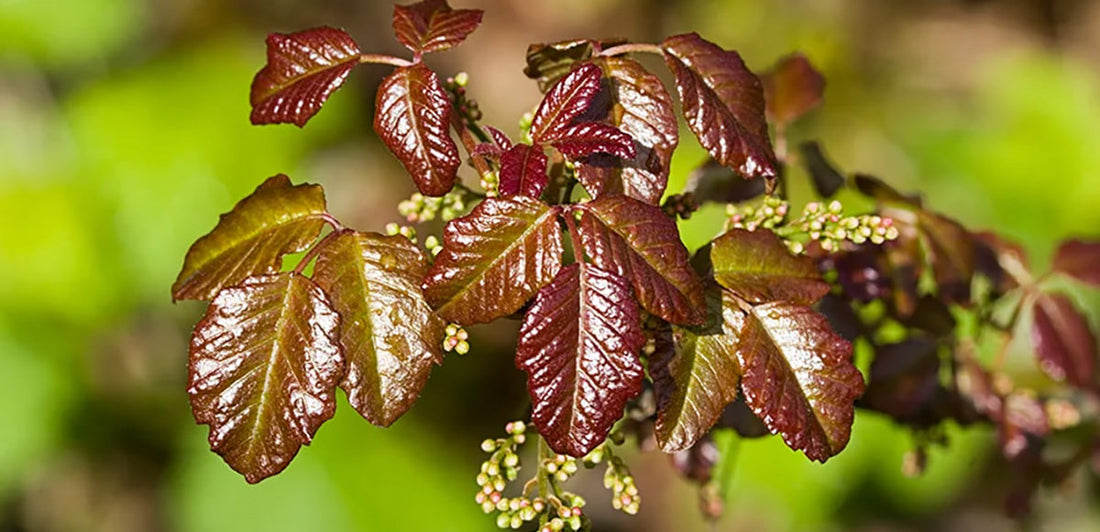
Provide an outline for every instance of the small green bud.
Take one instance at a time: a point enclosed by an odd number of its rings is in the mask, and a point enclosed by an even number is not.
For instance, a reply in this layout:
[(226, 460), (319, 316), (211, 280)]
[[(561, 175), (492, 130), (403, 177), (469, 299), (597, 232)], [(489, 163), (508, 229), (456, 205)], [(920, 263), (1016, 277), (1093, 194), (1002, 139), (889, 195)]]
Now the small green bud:
[(581, 526), (581, 520), (579, 516), (571, 516), (568, 521), (569, 526), (574, 530), (580, 530)]
[(464, 355), (468, 353), (470, 349), (470, 346), (468, 342), (464, 340), (460, 340), (462, 341), (458, 341), (454, 347), (454, 351), (459, 355)]
[(467, 86), (469, 79), (468, 73), (463, 71), (458, 73), (454, 76), (454, 81), (457, 86), (462, 87)]
[(504, 529), (509, 528), (510, 522), (510, 518), (507, 514), (502, 514), (497, 517), (496, 523), (499, 528)]
[(485, 452), (491, 452), (495, 451), (497, 447), (497, 443), (492, 439), (486, 438), (481, 444), (481, 449)]
[(507, 453), (503, 461), (503, 462), (506, 467), (513, 468), (518, 465), (519, 459), (518, 455), (514, 453)]

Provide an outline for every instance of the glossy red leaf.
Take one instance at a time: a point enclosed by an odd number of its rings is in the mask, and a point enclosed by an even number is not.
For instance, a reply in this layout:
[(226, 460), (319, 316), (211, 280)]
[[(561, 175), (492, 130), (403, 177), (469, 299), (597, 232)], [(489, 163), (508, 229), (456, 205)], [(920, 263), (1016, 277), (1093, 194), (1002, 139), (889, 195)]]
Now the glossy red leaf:
[(197, 324), (191, 341), (188, 391), (196, 421), (210, 426), (210, 447), (251, 484), (284, 470), (302, 445), (310, 443), (318, 427), (335, 413), (335, 386), (343, 374), (344, 362), (335, 338), (339, 320), (324, 294), (312, 281), (298, 274), (288, 272), (275, 275), (249, 278), (239, 286), (222, 290), (208, 307), (205, 317)]
[(607, 122), (633, 138), (634, 156), (621, 158), (606, 156), (589, 157), (578, 169), (578, 178), (593, 197), (622, 194), (654, 205), (658, 204), (666, 187), (672, 152), (678, 144), (678, 126), (671, 98), (659, 78), (645, 70), (637, 61), (624, 57), (612, 57), (599, 60), (594, 63), (602, 68), (609, 82), (612, 110), (608, 113)]
[(582, 213), (579, 229), (584, 253), (598, 266), (626, 278), (633, 286), (639, 302), (646, 310), (672, 323), (687, 324), (702, 324), (705, 302), (702, 283), (688, 263), (688, 253), (681, 241), (674, 221), (667, 217), (660, 208), (625, 196), (610, 196), (589, 202), (579, 207)]
[(393, 29), (398, 40), (418, 56), (423, 53), (442, 51), (456, 46), (466, 39), (480, 25), (484, 11), (476, 9), (452, 9), (445, 0), (424, 0), (410, 5), (395, 5), (393, 15)]
[(1097, 384), (1096, 369), (1098, 354), (1097, 339), (1090, 327), (1086, 318), (1065, 294), (1040, 294), (1036, 299), (1033, 307), (1032, 340), (1041, 369), (1054, 380), (1068, 382), (1078, 387), (1091, 388)]
[(562, 268), (551, 283), (539, 291), (523, 322), (516, 358), (517, 367), (528, 374), (528, 387), (533, 405), (532, 420), (554, 452), (580, 457), (585, 455), (605, 440), (613, 425), (622, 415), (626, 402), (641, 391), (644, 372), (638, 357), (644, 341), (637, 306), (633, 300), (630, 287), (624, 279), (590, 264), (575, 263)]
[(596, 122), (582, 122), (567, 127), (552, 135), (545, 140), (556, 148), (569, 158), (575, 159), (598, 153), (610, 154), (626, 159), (634, 157), (635, 151), (633, 140), (629, 135), (610, 125)]
[(915, 336), (901, 342), (877, 346), (874, 359), (871, 365), (869, 383), (861, 401), (864, 406), (900, 420), (907, 420), (918, 414), (930, 404), (941, 387), (939, 378), (940, 364), (936, 343), (919, 336)]
[(715, 240), (711, 248), (711, 262), (713, 266), (715, 279), (722, 285), (743, 299), (755, 304), (776, 301), (785, 301), (806, 305), (814, 303), (830, 290), (829, 286), (822, 278), (814, 261), (808, 257), (792, 255), (784, 243), (770, 230), (762, 229), (755, 231), (732, 229)]
[(657, 414), (655, 432), (658, 444), (664, 452), (675, 452), (690, 448), (716, 423), (726, 407), (736, 399), (741, 372), (737, 358), (737, 345), (746, 318), (731, 295), (715, 286), (709, 295), (713, 324), (700, 331), (673, 326), (671, 331), (674, 349), (657, 349), (649, 361), (649, 369), (657, 399)]
[(221, 215), (215, 228), (195, 242), (188, 251), (181, 271), (172, 287), (173, 300), (190, 299), (209, 300), (224, 287), (236, 285), (249, 276), (279, 272), (282, 257), (286, 254), (302, 251), (316, 239), (324, 223), (321, 217), (325, 212), (325, 200), (322, 187), (312, 184), (292, 185), (288, 177), (281, 174), (267, 179), (251, 194), (243, 199), (229, 212)]
[(576, 63), (589, 59), (596, 50), (624, 43), (624, 40), (598, 41), (587, 39), (564, 41), (553, 43), (539, 43), (529, 45), (525, 58), (526, 62), (524, 73), (527, 77), (537, 80), (540, 91), (545, 94), (557, 81), (570, 72)]
[(1054, 270), (1071, 276), (1081, 281), (1094, 285), (1100, 285), (1100, 241), (1085, 241), (1074, 239), (1062, 243), (1055, 254), (1053, 265)]
[(538, 199), (549, 180), (547, 173), (548, 159), (541, 146), (533, 146), (525, 144), (517, 144), (508, 149), (500, 156), (500, 180), (499, 191), (502, 196), (522, 195)]
[(469, 215), (450, 221), (443, 234), (443, 249), (437, 256), (422, 284), (427, 300), (445, 320), (465, 325), (488, 322), (516, 311), (542, 287), (551, 281), (561, 266), (562, 242), (557, 218), (558, 210), (526, 196), (515, 196), (508, 198), (490, 198), (483, 201)]
[(461, 160), (457, 147), (449, 135), (451, 104), (435, 73), (421, 62), (410, 66), (397, 68), (383, 80), (377, 91), (374, 129), (387, 147), (403, 164), (422, 194), (429, 196), (443, 196), (453, 187)]
[(864, 391), (863, 377), (851, 362), (852, 345), (831, 330), (826, 319), (808, 307), (781, 302), (758, 305), (749, 313), (738, 350), (738, 357), (743, 372), (741, 386), (748, 405), (773, 433), (781, 434), (786, 444), (793, 449), (804, 451), (808, 458), (822, 462), (840, 452), (848, 442), (854, 415), (854, 402)]
[(781, 58), (771, 70), (761, 76), (765, 97), (767, 118), (778, 128), (783, 128), (821, 103), (826, 80), (804, 55), (796, 53)]
[(341, 317), (338, 339), (347, 363), (347, 372), (340, 384), (347, 394), (349, 402), (362, 416), (375, 425), (388, 426), (407, 411), (419, 397), (434, 365), (442, 362), (445, 322), (434, 313), (423, 297), (420, 283), (428, 268), (427, 259), (417, 246), (404, 237), (347, 231), (326, 242), (319, 252), (314, 270), (314, 281), (330, 296), (333, 307)]
[(494, 127), (486, 125), (482, 128), (488, 131), (493, 141), (502, 151), (507, 150), (513, 147), (513, 143), (505, 133)]
[(775, 176), (777, 163), (769, 140), (765, 115), (765, 102), (760, 80), (745, 66), (737, 52), (724, 50), (693, 33), (668, 37), (662, 44), (666, 62), (676, 79), (676, 84), (688, 125), (700, 142), (718, 162), (736, 170), (745, 178)]
[(596, 66), (586, 63), (578, 66), (554, 84), (546, 95), (534, 114), (530, 131), (535, 142), (540, 143), (555, 138), (560, 138), (559, 134), (587, 109), (600, 89), (601, 70)]
[(272, 33), (267, 36), (267, 63), (256, 75), (251, 85), (250, 100), (252, 108), (250, 119), (253, 124), (293, 123), (301, 127), (319, 110), (330, 95), (342, 85), (351, 69), (358, 64), (361, 51), (353, 39), (344, 31), (327, 27), (321, 27), (291, 34)]

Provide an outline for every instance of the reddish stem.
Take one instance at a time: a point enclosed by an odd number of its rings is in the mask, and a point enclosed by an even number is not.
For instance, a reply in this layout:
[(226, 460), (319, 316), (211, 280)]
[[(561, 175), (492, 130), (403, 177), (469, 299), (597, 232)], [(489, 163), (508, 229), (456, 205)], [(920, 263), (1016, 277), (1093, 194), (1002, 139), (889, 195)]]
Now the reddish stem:
[(397, 67), (405, 67), (413, 65), (414, 62), (401, 58), (384, 54), (371, 54), (365, 53), (359, 55), (359, 63), (365, 63), (382, 64), (391, 65)]

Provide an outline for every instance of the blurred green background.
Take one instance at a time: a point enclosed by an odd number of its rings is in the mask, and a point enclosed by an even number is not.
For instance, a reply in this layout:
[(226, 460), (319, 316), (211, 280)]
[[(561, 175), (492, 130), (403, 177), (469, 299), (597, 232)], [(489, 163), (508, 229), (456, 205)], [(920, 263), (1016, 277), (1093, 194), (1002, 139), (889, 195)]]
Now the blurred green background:
[[(374, 86), (386, 70), (363, 66), (305, 129), (248, 125), (248, 83), (264, 61), (263, 35), (328, 24), (346, 27), (366, 50), (401, 53), (389, 34), (390, 4), (363, 0), (0, 0), (0, 406), (0, 531), (493, 530), (473, 501), (481, 438), (500, 435), (506, 421), (524, 416), (524, 380), (510, 360), (517, 323), (474, 329), (473, 352), (436, 370), (420, 404), (389, 431), (371, 427), (344, 404), (283, 474), (251, 487), (206, 448), (206, 428), (192, 423), (185, 392), (187, 341), (202, 304), (171, 304), (169, 291), (188, 245), (266, 177), (279, 172), (327, 186), (331, 211), (348, 225), (372, 231), (398, 219), (395, 204), (414, 189), (370, 132)], [(785, 52), (803, 50), (829, 79), (825, 104), (791, 132), (795, 140), (818, 138), (841, 168), (875, 173), (901, 189), (924, 191), (931, 206), (977, 229), (991, 229), (1023, 242), (1040, 270), (1061, 238), (1100, 235), (1100, 1), (882, 0), (672, 1), (576, 0), (454, 0), (453, 5), (487, 9), (484, 24), (464, 47), (428, 60), (444, 74), (465, 70), (488, 121), (514, 133), (517, 117), (539, 99), (535, 85), (522, 77), (523, 52), (529, 42), (615, 35), (648, 42), (691, 30), (743, 54), (751, 68), (764, 69)], [(950, 447), (933, 449), (925, 475), (904, 477), (899, 466), (913, 439), (878, 416), (859, 415), (849, 449), (822, 467), (769, 437), (739, 445), (725, 519), (711, 526), (697, 515), (694, 489), (672, 475), (665, 456), (651, 452), (631, 459), (643, 497), (641, 517), (616, 516), (592, 477), (582, 489), (599, 530), (1014, 530), (1018, 525), (1003, 517), (994, 436), (987, 428), (949, 429)], [(1067, 485), (1040, 491), (1032, 524), (1042, 530), (1100, 530), (1095, 476), (1083, 471)], [(696, 246), (720, 229), (717, 212), (702, 212), (686, 228), (685, 239)], [(673, 188), (704, 155), (687, 139), (675, 162)], [(1100, 297), (1084, 290), (1073, 293), (1097, 321)], [(1012, 353), (1032, 373), (1023, 342)]]

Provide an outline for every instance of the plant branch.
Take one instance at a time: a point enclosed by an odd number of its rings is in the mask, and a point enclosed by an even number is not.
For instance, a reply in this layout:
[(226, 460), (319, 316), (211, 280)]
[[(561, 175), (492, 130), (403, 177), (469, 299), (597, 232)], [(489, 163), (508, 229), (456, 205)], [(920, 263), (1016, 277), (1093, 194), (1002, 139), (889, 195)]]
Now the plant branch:
[(598, 55), (604, 57), (609, 57), (629, 53), (650, 53), (660, 55), (664, 54), (663, 50), (659, 45), (644, 43), (626, 43), (609, 48), (601, 51)]
[(405, 59), (385, 54), (375, 54), (365, 53), (359, 55), (359, 63), (383, 64), (398, 67), (407, 67), (415, 64), (411, 61)]

